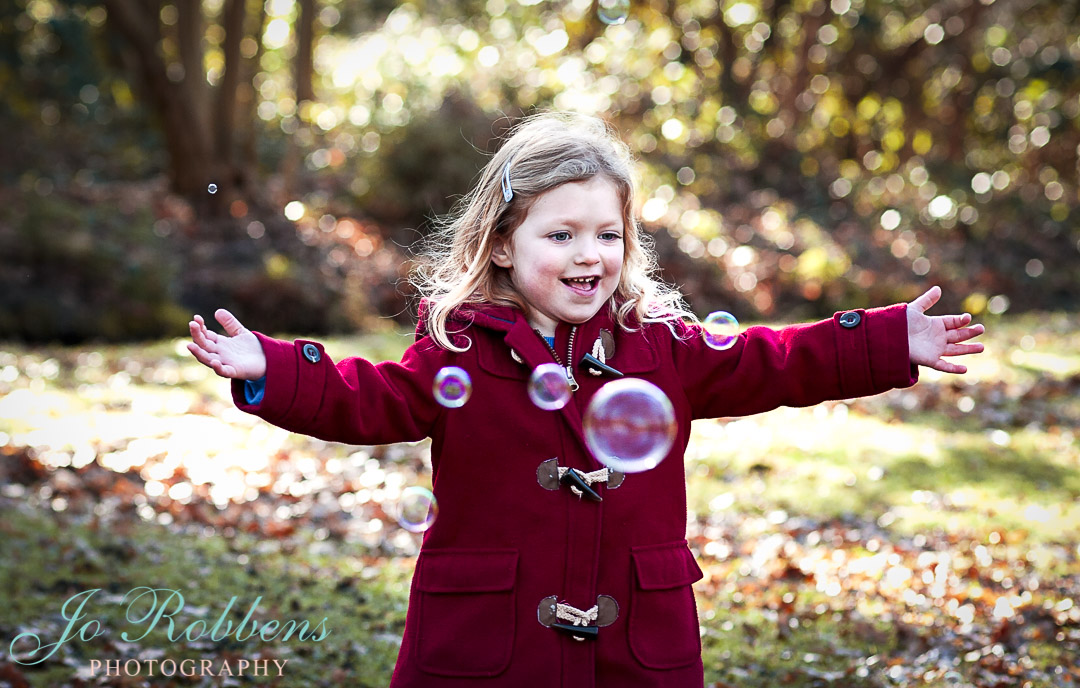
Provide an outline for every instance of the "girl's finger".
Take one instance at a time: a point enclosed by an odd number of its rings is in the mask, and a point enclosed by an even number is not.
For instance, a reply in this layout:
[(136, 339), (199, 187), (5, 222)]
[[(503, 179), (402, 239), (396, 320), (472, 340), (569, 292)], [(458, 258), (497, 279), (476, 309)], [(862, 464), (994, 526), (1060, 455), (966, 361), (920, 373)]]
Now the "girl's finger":
[(955, 343), (968, 340), (980, 335), (985, 331), (983, 325), (976, 325), (972, 327), (947, 330), (946, 337), (948, 343)]
[(930, 366), (931, 367), (937, 370), (945, 373), (962, 374), (967, 372), (966, 366), (953, 363), (940, 359)]
[(197, 321), (189, 321), (189, 331), (194, 344), (201, 348), (204, 348), (205, 340), (201, 329)]
[(941, 316), (944, 324), (947, 330), (957, 329), (966, 326), (971, 320), (971, 315), (967, 313), (959, 315), (951, 315)]
[(195, 315), (196, 320), (200, 326), (203, 336), (209, 341), (214, 342), (218, 342), (218, 334), (207, 327), (204, 320), (201, 315)]
[(939, 286), (934, 286), (914, 300), (910, 305), (918, 310), (924, 313), (938, 301), (941, 295), (941, 290)]
[(954, 356), (981, 353), (984, 349), (984, 345), (980, 343), (974, 344), (949, 344), (945, 349), (943, 356)]
[(188, 343), (187, 348), (199, 362), (209, 367), (214, 368), (213, 364), (214, 360), (211, 356), (211, 354), (200, 347), (195, 343)]
[(213, 351), (217, 348), (211, 344), (211, 340), (207, 337), (207, 333), (205, 326), (201, 326), (197, 321), (189, 322), (189, 328), (193, 341), (201, 348), (207, 351)]

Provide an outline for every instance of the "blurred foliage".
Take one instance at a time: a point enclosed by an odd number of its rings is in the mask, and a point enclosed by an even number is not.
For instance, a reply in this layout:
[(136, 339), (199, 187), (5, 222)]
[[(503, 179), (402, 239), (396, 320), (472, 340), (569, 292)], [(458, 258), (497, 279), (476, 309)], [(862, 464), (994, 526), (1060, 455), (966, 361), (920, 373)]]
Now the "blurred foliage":
[[(403, 314), (407, 248), (469, 185), (500, 133), (521, 114), (552, 107), (599, 114), (613, 121), (641, 160), (641, 217), (655, 238), (666, 278), (681, 285), (699, 313), (722, 307), (740, 316), (792, 319), (911, 298), (933, 282), (947, 287), (943, 306), (980, 313), (1074, 306), (1080, 283), (1077, 150), (1080, 145), (1080, 21), (1075, 4), (998, 0), (726, 0), (648, 0), (632, 3), (624, 24), (605, 25), (588, 0), (447, 0), (361, 5), (335, 0), (318, 2), (314, 55), (316, 100), (297, 104), (293, 90), (298, 5), (291, 0), (247, 3), (266, 13), (261, 35), (241, 44), (242, 53), (260, 56), (253, 82), (259, 167), (266, 202), (224, 203), (236, 235), (285, 211), (314, 261), (292, 261), (313, 282), (331, 272), (343, 287), (323, 290), (319, 325), (277, 319), (263, 327), (354, 327), (371, 314)], [(155, 119), (146, 109), (138, 63), (111, 29), (107, 11), (93, 1), (17, 0), (0, 9), (0, 122), (25, 133), (0, 150), (0, 182), (22, 195), (43, 181), (61, 197), (72, 184), (121, 184), (167, 170)], [(223, 0), (204, 0), (206, 82), (213, 87), (223, 78)], [(176, 7), (162, 2), (160, 52), (176, 75)]]
[(153, 235), (140, 229), (149, 226), (146, 209), (120, 205), (113, 202), (78, 203), (53, 198), (48, 200), (33, 193), (0, 207), (0, 252), (5, 258), (0, 267), (0, 338), (56, 339), (69, 342), (100, 338), (147, 337), (183, 326), (187, 318), (168, 293), (178, 264), (154, 246)]

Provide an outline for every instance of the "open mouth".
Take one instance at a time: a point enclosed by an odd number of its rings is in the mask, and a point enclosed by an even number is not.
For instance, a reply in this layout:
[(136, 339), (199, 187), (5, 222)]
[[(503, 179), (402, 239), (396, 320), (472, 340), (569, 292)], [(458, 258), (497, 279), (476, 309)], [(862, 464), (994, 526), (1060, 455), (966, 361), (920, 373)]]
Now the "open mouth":
[(596, 276), (591, 277), (569, 278), (560, 280), (565, 284), (577, 292), (587, 294), (591, 293), (597, 288), (600, 278)]

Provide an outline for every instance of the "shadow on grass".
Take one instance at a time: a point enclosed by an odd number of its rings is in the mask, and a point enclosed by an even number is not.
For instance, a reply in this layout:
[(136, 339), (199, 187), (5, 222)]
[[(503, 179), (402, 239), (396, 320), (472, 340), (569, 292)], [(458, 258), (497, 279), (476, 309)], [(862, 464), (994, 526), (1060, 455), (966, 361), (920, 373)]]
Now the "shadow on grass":
[(1038, 494), (1041, 501), (1070, 501), (1080, 496), (1080, 471), (1062, 465), (1032, 449), (962, 447), (943, 450), (941, 459), (932, 461), (922, 456), (908, 455), (899, 457), (889, 463), (887, 480), (890, 490), (912, 490), (947, 491), (959, 488), (976, 486), (996, 494), (1031, 495)]

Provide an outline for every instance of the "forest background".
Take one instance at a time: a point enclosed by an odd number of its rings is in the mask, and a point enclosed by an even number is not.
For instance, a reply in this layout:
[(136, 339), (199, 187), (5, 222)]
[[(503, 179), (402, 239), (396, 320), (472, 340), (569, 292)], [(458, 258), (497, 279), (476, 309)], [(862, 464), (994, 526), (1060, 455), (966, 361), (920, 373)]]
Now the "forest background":
[[(1076, 309), (1080, 285), (1080, 18), (1077, 3), (1024, 0), (609, 0), (444, 0), (419, 2), (320, 0), (9, 0), (0, 4), (0, 549), (0, 686), (221, 685), (224, 679), (151, 679), (92, 674), (89, 659), (293, 659), (282, 686), (386, 686), (396, 656), (419, 538), (394, 522), (403, 487), (430, 484), (429, 444), (351, 447), (293, 435), (235, 411), (226, 386), (183, 348), (190, 316), (227, 306), (251, 328), (283, 336), (320, 335), (332, 357), (397, 358), (410, 339), (416, 302), (407, 278), (418, 241), (467, 189), (504, 132), (523, 114), (554, 108), (599, 114), (616, 126), (639, 160), (641, 222), (657, 247), (664, 279), (680, 286), (699, 317), (722, 308), (746, 322), (787, 323), (911, 299), (934, 283), (945, 288), (937, 313), (967, 311), (987, 326), (987, 349), (961, 378), (923, 370), (918, 386), (866, 399), (695, 424), (688, 454), (688, 541), (705, 573), (696, 591), (709, 686), (1075, 688), (1080, 678), (1080, 331)], [(73, 593), (100, 587), (106, 627), (121, 628), (121, 595), (138, 584), (177, 588), (191, 601), (184, 621), (215, 617), (223, 599), (267, 600), (257, 619), (326, 616), (333, 634), (324, 644), (125, 641), (115, 633), (73, 644), (33, 667), (23, 632), (55, 640), (67, 624), (57, 611)]]
[(0, 125), (8, 132), (0, 157), (0, 338), (34, 341), (120, 340), (175, 335), (194, 311), (226, 306), (260, 329), (312, 333), (349, 332), (411, 322), (416, 303), (406, 278), (417, 241), (465, 190), (502, 133), (522, 114), (553, 108), (597, 113), (613, 122), (640, 160), (642, 221), (657, 243), (665, 279), (680, 285), (700, 315), (722, 308), (742, 319), (796, 320), (827, 315), (838, 309), (908, 300), (932, 283), (946, 286), (944, 308), (987, 314), (1073, 307), (1080, 288), (1077, 149), (1080, 144), (1080, 48), (1076, 3), (968, 0), (756, 0), (745, 2), (636, 2), (621, 25), (603, 24), (589, 2), (469, 1), (348, 3), (310, 0), (104, 1), (16, 0), (0, 8)]

